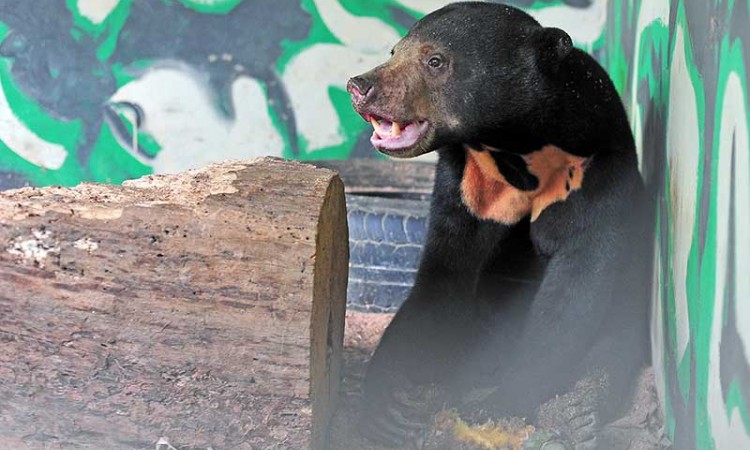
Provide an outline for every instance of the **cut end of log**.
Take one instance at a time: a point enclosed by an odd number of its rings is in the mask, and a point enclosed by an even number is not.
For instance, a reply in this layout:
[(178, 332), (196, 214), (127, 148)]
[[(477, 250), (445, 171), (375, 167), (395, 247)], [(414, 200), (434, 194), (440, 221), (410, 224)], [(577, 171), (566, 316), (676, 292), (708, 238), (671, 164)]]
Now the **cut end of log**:
[(316, 246), (318, 251), (314, 279), (314, 296), (311, 326), (311, 359), (312, 363), (311, 394), (313, 401), (313, 422), (321, 425), (314, 428), (312, 439), (315, 448), (325, 448), (326, 435), (335, 406), (338, 395), (342, 361), (346, 302), (346, 292), (349, 256), (347, 219), (343, 184), (337, 175), (328, 187), (321, 210)]

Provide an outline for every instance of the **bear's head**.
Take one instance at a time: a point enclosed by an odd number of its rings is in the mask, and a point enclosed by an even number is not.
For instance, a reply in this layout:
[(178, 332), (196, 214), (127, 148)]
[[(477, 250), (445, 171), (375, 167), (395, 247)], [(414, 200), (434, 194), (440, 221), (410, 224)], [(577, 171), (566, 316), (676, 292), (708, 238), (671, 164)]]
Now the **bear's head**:
[(407, 35), (393, 48), (391, 59), (368, 72), (350, 79), (347, 87), (357, 112), (375, 128), (370, 142), (380, 151), (391, 156), (405, 158), (417, 156), (451, 144), (493, 144), (493, 136), (518, 130), (535, 120), (552, 93), (551, 81), (559, 65), (572, 51), (571, 38), (563, 30), (543, 27), (523, 11), (504, 5), (479, 2), (462, 2), (449, 5), (426, 16), (414, 25)]

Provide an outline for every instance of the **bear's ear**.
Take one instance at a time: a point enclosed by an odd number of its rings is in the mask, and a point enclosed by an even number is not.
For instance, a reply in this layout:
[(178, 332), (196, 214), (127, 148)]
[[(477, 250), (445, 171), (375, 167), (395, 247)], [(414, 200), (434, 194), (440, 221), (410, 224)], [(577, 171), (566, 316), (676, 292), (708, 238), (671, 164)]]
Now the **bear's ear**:
[(567, 57), (573, 48), (572, 40), (566, 32), (558, 28), (549, 27), (541, 29), (541, 35), (538, 42), (539, 56), (540, 62), (543, 67), (556, 70), (560, 62)]

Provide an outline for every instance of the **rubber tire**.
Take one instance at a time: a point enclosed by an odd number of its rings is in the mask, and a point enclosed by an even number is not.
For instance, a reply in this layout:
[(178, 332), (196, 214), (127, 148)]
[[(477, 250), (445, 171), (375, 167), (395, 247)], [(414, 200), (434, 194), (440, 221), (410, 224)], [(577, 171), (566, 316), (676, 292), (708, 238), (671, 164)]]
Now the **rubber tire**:
[(347, 208), (350, 256), (347, 307), (352, 310), (372, 312), (395, 312), (406, 298), (413, 284), (425, 239), (429, 212), (429, 199), (388, 198), (373, 196), (347, 195)]

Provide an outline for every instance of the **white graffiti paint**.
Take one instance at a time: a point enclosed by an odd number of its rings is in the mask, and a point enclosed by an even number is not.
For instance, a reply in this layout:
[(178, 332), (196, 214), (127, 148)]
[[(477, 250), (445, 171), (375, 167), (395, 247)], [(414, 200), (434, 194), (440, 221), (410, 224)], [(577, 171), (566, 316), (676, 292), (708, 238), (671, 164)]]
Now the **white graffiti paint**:
[[(639, 166), (643, 172), (643, 134), (642, 127), (643, 113), (638, 105), (638, 85), (641, 81), (639, 74), (642, 55), (640, 53), (644, 30), (649, 27), (656, 25), (662, 27), (667, 33), (669, 28), (669, 24), (670, 0), (643, 0), (640, 5), (636, 22), (634, 55), (632, 60), (631, 75), (631, 86), (630, 111), (632, 118), (633, 129), (639, 161)], [(644, 174), (648, 181), (650, 174)], [(651, 64), (650, 59), (645, 63)]]
[[(312, 153), (318, 150), (344, 143), (346, 139), (342, 132), (340, 120), (328, 94), (328, 89), (333, 86), (343, 89), (349, 77), (383, 62), (387, 57), (387, 51), (401, 38), (396, 30), (389, 25), (375, 18), (355, 16), (346, 11), (337, 0), (316, 0), (315, 4), (326, 26), (344, 44), (316, 44), (297, 54), (284, 69), (283, 80), (289, 94), (295, 115), (298, 133), (307, 144), (307, 152)], [(600, 37), (606, 20), (606, 1), (596, 0), (591, 7), (583, 10), (566, 6), (554, 6), (530, 12), (544, 24), (568, 29), (576, 42), (591, 46)], [(443, 0), (418, 2), (402, 0), (401, 4), (410, 9), (425, 14), (451, 2)]]
[[(707, 385), (708, 394), (707, 405), (715, 448), (729, 450), (750, 448), (750, 437), (746, 432), (737, 408), (728, 410), (723, 398), (720, 369), (720, 347), (725, 315), (726, 280), (730, 235), (729, 223), (734, 220), (735, 232), (735, 298), (737, 318), (737, 328), (743, 341), (746, 359), (750, 361), (750, 307), (747, 300), (750, 296), (750, 246), (750, 206), (746, 201), (750, 196), (750, 155), (747, 150), (750, 146), (750, 137), (748, 130), (747, 99), (739, 75), (733, 71), (729, 76), (724, 94), (721, 124), (717, 124), (720, 138), (717, 173), (717, 228), (716, 233), (717, 247), (714, 307), (709, 356), (709, 377)], [(733, 218), (730, 213), (730, 194), (732, 187), (735, 191), (735, 209)], [(734, 187), (731, 183), (733, 146), (736, 150), (734, 156)]]
[(243, 159), (266, 155), (281, 156), (285, 143), (271, 121), (267, 108), (267, 99), (262, 87), (256, 80), (242, 76), (233, 82), (231, 93), (236, 118), (230, 120), (220, 115), (216, 108), (215, 98), (201, 76), (187, 68), (179, 66), (155, 68), (146, 72), (142, 77), (123, 86), (111, 98), (111, 102), (130, 102), (138, 105), (144, 110), (145, 120), (140, 131), (150, 133), (162, 148), (153, 160), (145, 163), (151, 164), (155, 173), (173, 173), (228, 159)]
[(557, 5), (534, 10), (528, 10), (529, 14), (536, 18), (544, 26), (561, 28), (569, 33), (576, 45), (588, 50), (593, 49), (594, 45), (602, 36), (607, 20), (607, 0), (593, 0), (591, 5), (585, 9), (575, 8), (565, 5)]
[(349, 13), (335, 0), (316, 0), (316, 6), (327, 27), (345, 45), (331, 44), (316, 44), (297, 54), (284, 69), (283, 80), (288, 92), (295, 115), (297, 132), (307, 144), (307, 151), (311, 153), (324, 148), (343, 144), (346, 138), (342, 133), (340, 120), (328, 93), (330, 86), (344, 88), (349, 77), (367, 70), (386, 59), (389, 49), (401, 38), (396, 30), (382, 21), (372, 18), (355, 16)]
[[(602, 36), (607, 20), (607, 0), (594, 0), (588, 8), (576, 8), (566, 5), (560, 5), (544, 6), (538, 9), (530, 9), (526, 11), (534, 17), (544, 26), (561, 28), (568, 32), (576, 44), (586, 49), (592, 49), (594, 45)], [(399, 0), (400, 4), (416, 12), (426, 14), (450, 3), (455, 2), (450, 0)]]
[[(722, 112), (722, 121), (719, 134), (721, 141), (719, 145), (719, 155), (728, 159), (733, 142), (736, 150), (734, 174), (735, 180), (735, 215), (728, 220), (734, 220), (736, 235), (735, 249), (736, 253), (736, 304), (737, 328), (744, 345), (746, 361), (750, 361), (750, 302), (742, 300), (750, 299), (750, 278), (745, 275), (750, 274), (750, 232), (750, 205), (747, 201), (750, 197), (750, 135), (748, 127), (750, 123), (747, 108), (748, 102), (747, 91), (743, 86), (740, 76), (737, 72), (731, 72), (728, 79)], [(719, 164), (719, 183), (728, 182), (730, 170)], [(723, 196), (728, 196), (728, 191), (719, 189), (719, 201), (724, 202)]]
[(700, 155), (700, 130), (695, 92), (689, 72), (687, 54), (690, 44), (686, 40), (682, 26), (677, 26), (670, 75), (670, 108), (667, 126), (667, 153), (669, 172), (669, 191), (671, 203), (672, 233), (674, 251), (672, 264), (675, 296), (675, 321), (677, 328), (677, 356), (678, 360), (685, 354), (690, 337), (688, 310), (687, 274), (689, 254), (692, 246), (697, 200), (698, 167)]
[(301, 52), (288, 63), (283, 74), (283, 80), (288, 92), (295, 115), (298, 134), (307, 142), (308, 152), (345, 143), (345, 137), (342, 132), (340, 120), (328, 94), (328, 90), (332, 85), (343, 89), (349, 77), (367, 70), (385, 61), (387, 57), (385, 53), (376, 55), (366, 54), (348, 47), (332, 44), (317, 44)]
[(413, 11), (424, 15), (435, 10), (455, 1), (456, 0), (398, 0), (398, 3)]
[[(157, 172), (173, 172), (217, 159), (217, 154), (223, 157), (246, 156), (258, 152), (248, 147), (260, 148), (268, 154), (282, 154), (279, 148), (280, 138), (269, 118), (267, 105), (257, 103), (265, 97), (261, 88), (250, 81), (239, 81), (236, 87), (245, 98), (238, 105), (246, 100), (255, 107), (249, 114), (252, 126), (243, 128), (228, 124), (216, 113), (213, 100), (191, 71), (181, 76), (172, 71), (171, 76), (180, 90), (192, 93), (186, 96), (168, 95), (170, 83), (165, 73), (158, 75), (154, 72), (121, 88), (112, 101), (128, 100), (141, 106), (148, 113), (146, 126), (163, 147), (156, 159), (149, 162)], [(401, 36), (392, 25), (378, 19), (351, 14), (336, 0), (315, 0), (315, 5), (324, 23), (342, 44), (318, 44), (301, 51), (284, 67), (283, 80), (290, 97), (296, 120), (297, 132), (306, 144), (308, 153), (347, 142), (337, 114), (328, 92), (331, 87), (343, 88), (350, 75), (364, 71), (385, 60), (389, 49)], [(603, 1), (595, 0), (591, 7), (584, 9), (558, 5), (530, 11), (544, 24), (568, 29), (576, 42), (587, 46), (600, 36), (606, 15)], [(41, 140), (9, 137), (6, 141), (21, 156), (34, 164), (50, 169), (59, 168), (67, 155), (63, 148)], [(95, 24), (103, 23), (122, 0), (77, 0), (75, 4), (80, 14)], [(449, 0), (433, 0), (425, 1), (401, 0), (401, 5), (423, 15), (447, 4)], [(198, 5), (218, 5), (222, 0), (194, 0), (183, 2)], [(16, 119), (11, 128), (22, 134), (24, 129)], [(202, 123), (205, 130), (196, 129), (196, 123)], [(9, 108), (4, 108), (10, 118), (14, 117)], [(269, 136), (261, 143), (257, 136)], [(213, 139), (221, 139), (212, 145), (207, 142)], [(170, 103), (158, 105), (162, 100)], [(196, 157), (191, 163), (189, 155)]]
[[(728, 140), (733, 135), (736, 139), (735, 144), (737, 150), (735, 172), (735, 211), (736, 249), (736, 292), (737, 298), (736, 307), (737, 327), (744, 346), (746, 360), (750, 362), (750, 302), (746, 300), (750, 298), (750, 267), (750, 213), (750, 129), (750, 115), (748, 115), (748, 94), (747, 78), (744, 87), (738, 73), (734, 72), (730, 75), (725, 102), (723, 121), (720, 135), (723, 140)], [(733, 128), (735, 133), (728, 132)]]
[(666, 394), (663, 388), (666, 384), (666, 369), (664, 356), (666, 347), (663, 330), (664, 314), (662, 303), (661, 287), (663, 282), (660, 269), (662, 262), (658, 242), (655, 242), (654, 249), (654, 269), (652, 285), (652, 301), (650, 331), (652, 356), (652, 365), (654, 369), (655, 383), (656, 389), (659, 399), (659, 404), (663, 414), (666, 398)]
[(101, 24), (109, 15), (119, 4), (121, 0), (77, 0), (77, 8), (80, 14), (95, 24)]
[[(631, 127), (636, 145), (636, 150), (638, 162), (638, 166), (644, 181), (648, 182), (650, 179), (650, 174), (645, 173), (643, 165), (643, 115), (640, 108), (636, 106), (634, 109), (629, 110)], [(636, 97), (637, 92), (633, 92), (633, 97)], [(622, 102), (626, 102), (624, 98)]]
[(357, 16), (349, 13), (343, 8), (338, 0), (315, 0), (315, 4), (320, 15), (327, 28), (341, 41), (343, 45), (357, 51), (367, 54), (377, 54), (386, 55), (392, 46), (402, 37), (394, 28), (382, 21), (375, 18)]
[(63, 146), (48, 142), (37, 135), (26, 127), (16, 116), (9, 103), (2, 87), (0, 87), (0, 140), (12, 151), (30, 163), (45, 169), (56, 170), (63, 166), (68, 154)]
[[(638, 103), (639, 91), (639, 85), (642, 80), (639, 76), (641, 59), (645, 56), (649, 57), (644, 63), (651, 64), (653, 55), (641, 55), (641, 47), (643, 39), (643, 33), (645, 29), (654, 26), (662, 27), (668, 34), (670, 0), (643, 0), (639, 7), (635, 33), (635, 46), (631, 69), (630, 109), (631, 119), (640, 169), (645, 180), (649, 181), (652, 174), (644, 173), (643, 160), (643, 122), (645, 115), (650, 112), (643, 111)], [(666, 397), (665, 387), (667, 378), (665, 360), (665, 352), (667, 348), (664, 333), (664, 315), (662, 291), (664, 281), (661, 268), (663, 264), (659, 241), (655, 241), (654, 246), (654, 269), (652, 289), (651, 327), (650, 331), (652, 354), (652, 363), (654, 371), (656, 391), (659, 398), (659, 404), (663, 414)], [(659, 95), (667, 95), (660, 91)]]

